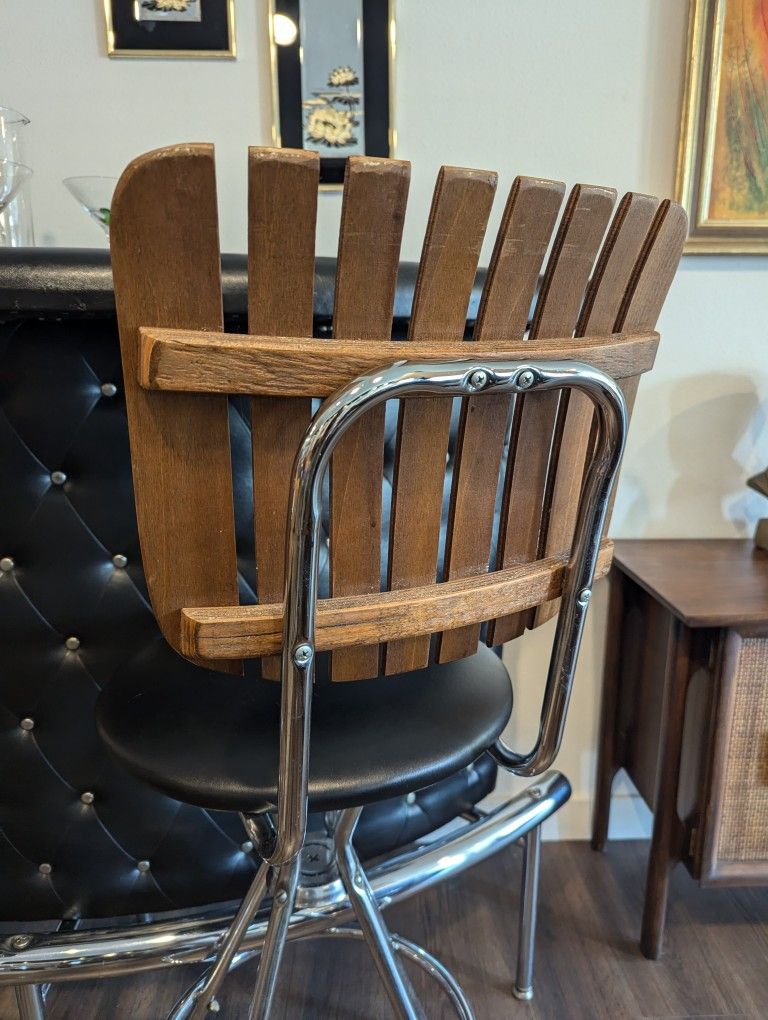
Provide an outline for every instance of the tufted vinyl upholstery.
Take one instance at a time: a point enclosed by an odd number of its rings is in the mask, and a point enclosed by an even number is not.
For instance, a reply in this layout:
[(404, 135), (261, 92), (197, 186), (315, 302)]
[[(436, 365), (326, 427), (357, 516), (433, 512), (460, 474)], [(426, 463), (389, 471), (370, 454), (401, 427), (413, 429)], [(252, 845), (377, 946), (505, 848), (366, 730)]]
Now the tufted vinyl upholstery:
[[(159, 675), (174, 654), (161, 638), (148, 602), (139, 554), (109, 263), (106, 253), (8, 249), (0, 255), (0, 922), (113, 917), (179, 909), (231, 900), (243, 894), (253, 872), (253, 859), (237, 817), (182, 805), (133, 780), (108, 758), (97, 738), (92, 716), (96, 697), (119, 665), (138, 657)], [(396, 798), (366, 809), (355, 841), (366, 858), (423, 835), (471, 806), (494, 788), (495, 766), (486, 757), (454, 777), (409, 798)], [(231, 423), (242, 600), (257, 598), (250, 516), (250, 450), (246, 406), (232, 402)], [(245, 259), (224, 258), (225, 311), (229, 330), (245, 329)], [(333, 262), (319, 260), (316, 291), (317, 331), (327, 330), (332, 304)], [(401, 331), (412, 297), (414, 270), (403, 266), (395, 310)]]

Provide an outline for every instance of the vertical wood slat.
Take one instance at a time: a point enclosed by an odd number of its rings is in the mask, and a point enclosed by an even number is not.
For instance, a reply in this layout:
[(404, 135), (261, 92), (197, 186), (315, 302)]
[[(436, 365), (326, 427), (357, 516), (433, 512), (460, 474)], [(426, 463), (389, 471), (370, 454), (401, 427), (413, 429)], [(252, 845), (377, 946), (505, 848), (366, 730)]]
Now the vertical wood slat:
[[(659, 204), (659, 200), (651, 196), (627, 193), (618, 206), (593, 272), (575, 332), (576, 336), (610, 335)], [(547, 532), (540, 546), (540, 554), (546, 556), (567, 552), (570, 548), (577, 518), (580, 494), (589, 452), (594, 413), (591, 402), (583, 393), (562, 394), (560, 413), (562, 423), (559, 430), (562, 436), (557, 462), (553, 467), (554, 476)], [(559, 599), (539, 606), (535, 613), (534, 625), (538, 626), (556, 614)]]
[[(251, 147), (248, 159), (248, 331), (266, 336), (307, 336), (312, 335), (315, 233), (319, 170), (319, 154), (310, 151)], [(311, 400), (305, 399), (258, 397), (251, 401), (255, 545), (260, 602), (279, 602), (283, 599), (285, 543), (293, 458), (311, 418)], [(262, 675), (272, 680), (280, 677), (280, 656), (272, 656), (262, 659)]]
[[(504, 504), (500, 526), (497, 566), (502, 567), (536, 560), (548, 514), (547, 482), (552, 458), (556, 458), (560, 438), (556, 429), (560, 393), (528, 394), (518, 399), (515, 428), (516, 442), (508, 463)], [(577, 184), (571, 192), (556, 235), (539, 294), (529, 336), (530, 340), (572, 335), (576, 327), (590, 275), (612, 211), (616, 196), (615, 189)], [(531, 612), (515, 615), (490, 623), (488, 635), (489, 643), (498, 644), (520, 635), (532, 617)]]
[[(614, 326), (614, 332), (623, 332), (651, 322), (650, 330), (655, 327), (679, 263), (688, 232), (688, 217), (681, 204), (665, 199), (660, 205), (646, 241)], [(641, 376), (622, 378), (620, 385), (625, 397), (628, 413), (632, 414)], [(611, 500), (606, 526), (607, 530), (616, 496), (615, 488)]]
[[(564, 189), (563, 183), (519, 176), (513, 183), (506, 205), (490, 264), (474, 333), (474, 340), (523, 339), (538, 277), (562, 200)], [(450, 580), (485, 572), (488, 567), (492, 537), (496, 488), (510, 404), (509, 397), (482, 396), (463, 401), (457, 442), (446, 549), (445, 577)], [(479, 626), (472, 626), (447, 631), (440, 635), (437, 656), (438, 662), (446, 662), (474, 653), (479, 639)]]
[[(136, 508), (143, 562), (153, 608), (165, 639), (180, 652), (180, 610), (185, 607), (237, 605), (238, 598), (227, 396), (159, 393), (142, 390), (137, 383), (138, 328), (145, 325), (210, 330), (223, 329), (219, 242), (213, 145), (191, 144), (158, 149), (134, 160), (122, 174), (113, 198), (110, 243), (129, 425)], [(206, 667), (240, 673), (241, 662), (205, 661)]]
[[(350, 157), (346, 168), (340, 230), (333, 318), (334, 338), (380, 338), (390, 336), (401, 240), (410, 178), (410, 162), (369, 157)], [(330, 491), (330, 588), (333, 596), (366, 594), (380, 590), (381, 491), (383, 467), (384, 407), (368, 412), (342, 439), (332, 457)], [(379, 646), (340, 649), (331, 655), (331, 677), (335, 681), (375, 677), (379, 671)]]
[[(408, 336), (409, 340), (436, 339), (462, 341), (466, 327), (467, 311), (497, 181), (496, 173), (463, 168), (442, 167), (436, 184), (416, 282)], [(436, 397), (401, 401), (393, 482), (388, 571), (388, 586), (391, 591), (435, 582), (436, 576), (444, 480), (453, 399)], [(385, 647), (384, 673), (391, 674), (424, 667), (428, 664), (430, 639), (427, 635), (391, 642)]]

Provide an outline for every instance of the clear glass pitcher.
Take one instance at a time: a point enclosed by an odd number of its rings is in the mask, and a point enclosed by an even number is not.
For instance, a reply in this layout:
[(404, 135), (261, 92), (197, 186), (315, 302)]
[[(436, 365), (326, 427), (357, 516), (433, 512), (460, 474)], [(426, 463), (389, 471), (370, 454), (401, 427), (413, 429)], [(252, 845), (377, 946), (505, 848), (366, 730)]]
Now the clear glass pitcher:
[(0, 106), (0, 162), (4, 162), (10, 174), (10, 163), (25, 168), (24, 180), (17, 184), (13, 198), (0, 209), (0, 246), (30, 246), (34, 244), (34, 237), (29, 180), (31, 173), (27, 165), (25, 149), (25, 129), (30, 123), (28, 118), (14, 109)]

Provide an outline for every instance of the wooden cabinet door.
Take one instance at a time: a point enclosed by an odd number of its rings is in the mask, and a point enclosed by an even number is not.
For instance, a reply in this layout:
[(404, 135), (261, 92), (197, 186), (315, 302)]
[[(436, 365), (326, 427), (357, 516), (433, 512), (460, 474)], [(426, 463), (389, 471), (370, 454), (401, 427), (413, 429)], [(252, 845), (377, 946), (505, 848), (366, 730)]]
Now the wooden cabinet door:
[(720, 675), (705, 814), (700, 877), (702, 885), (759, 885), (768, 883), (768, 631), (732, 628), (727, 632)]

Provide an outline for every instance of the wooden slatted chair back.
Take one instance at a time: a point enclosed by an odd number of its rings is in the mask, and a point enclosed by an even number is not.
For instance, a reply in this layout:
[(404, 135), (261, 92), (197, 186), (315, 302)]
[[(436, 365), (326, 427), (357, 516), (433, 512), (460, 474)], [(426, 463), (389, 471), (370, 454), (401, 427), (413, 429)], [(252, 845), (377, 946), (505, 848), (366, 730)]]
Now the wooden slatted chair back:
[[(183, 655), (219, 669), (239, 670), (243, 658), (260, 657), (264, 676), (279, 678), (286, 524), (293, 457), (311, 417), (311, 398), (326, 397), (357, 375), (410, 355), (414, 360), (493, 357), (585, 360), (618, 379), (631, 407), (640, 375), (652, 366), (658, 340), (654, 327), (680, 257), (687, 224), (680, 205), (628, 193), (611, 216), (616, 196), (611, 188), (576, 185), (560, 214), (565, 188), (560, 182), (518, 177), (506, 202), (469, 344), (466, 340), (467, 312), (498, 178), (493, 172), (444, 166), (438, 176), (423, 245), (406, 341), (391, 341), (393, 307), (410, 173), (408, 162), (360, 157), (348, 160), (341, 216), (331, 341), (311, 337), (319, 159), (314, 152), (251, 148), (248, 165), (248, 335), (224, 334), (213, 147), (204, 144), (159, 149), (134, 161), (122, 175), (112, 206), (111, 247), (142, 554), (152, 603), (166, 639)], [(329, 597), (318, 605), (316, 648), (330, 651), (333, 680), (352, 680), (407, 671), (473, 654), (485, 621), (488, 644), (506, 641), (555, 614), (594, 438), (592, 407), (584, 396), (565, 392), (506, 397), (478, 395), (461, 400), (452, 474), (446, 475), (453, 401), (448, 398), (413, 398), (400, 401), (388, 531), (382, 543), (383, 407), (354, 424), (332, 456), (329, 501)], [(240, 606), (238, 596), (227, 393), (251, 396), (255, 541), (259, 606)], [(611, 544), (605, 543), (599, 571), (608, 570)]]

